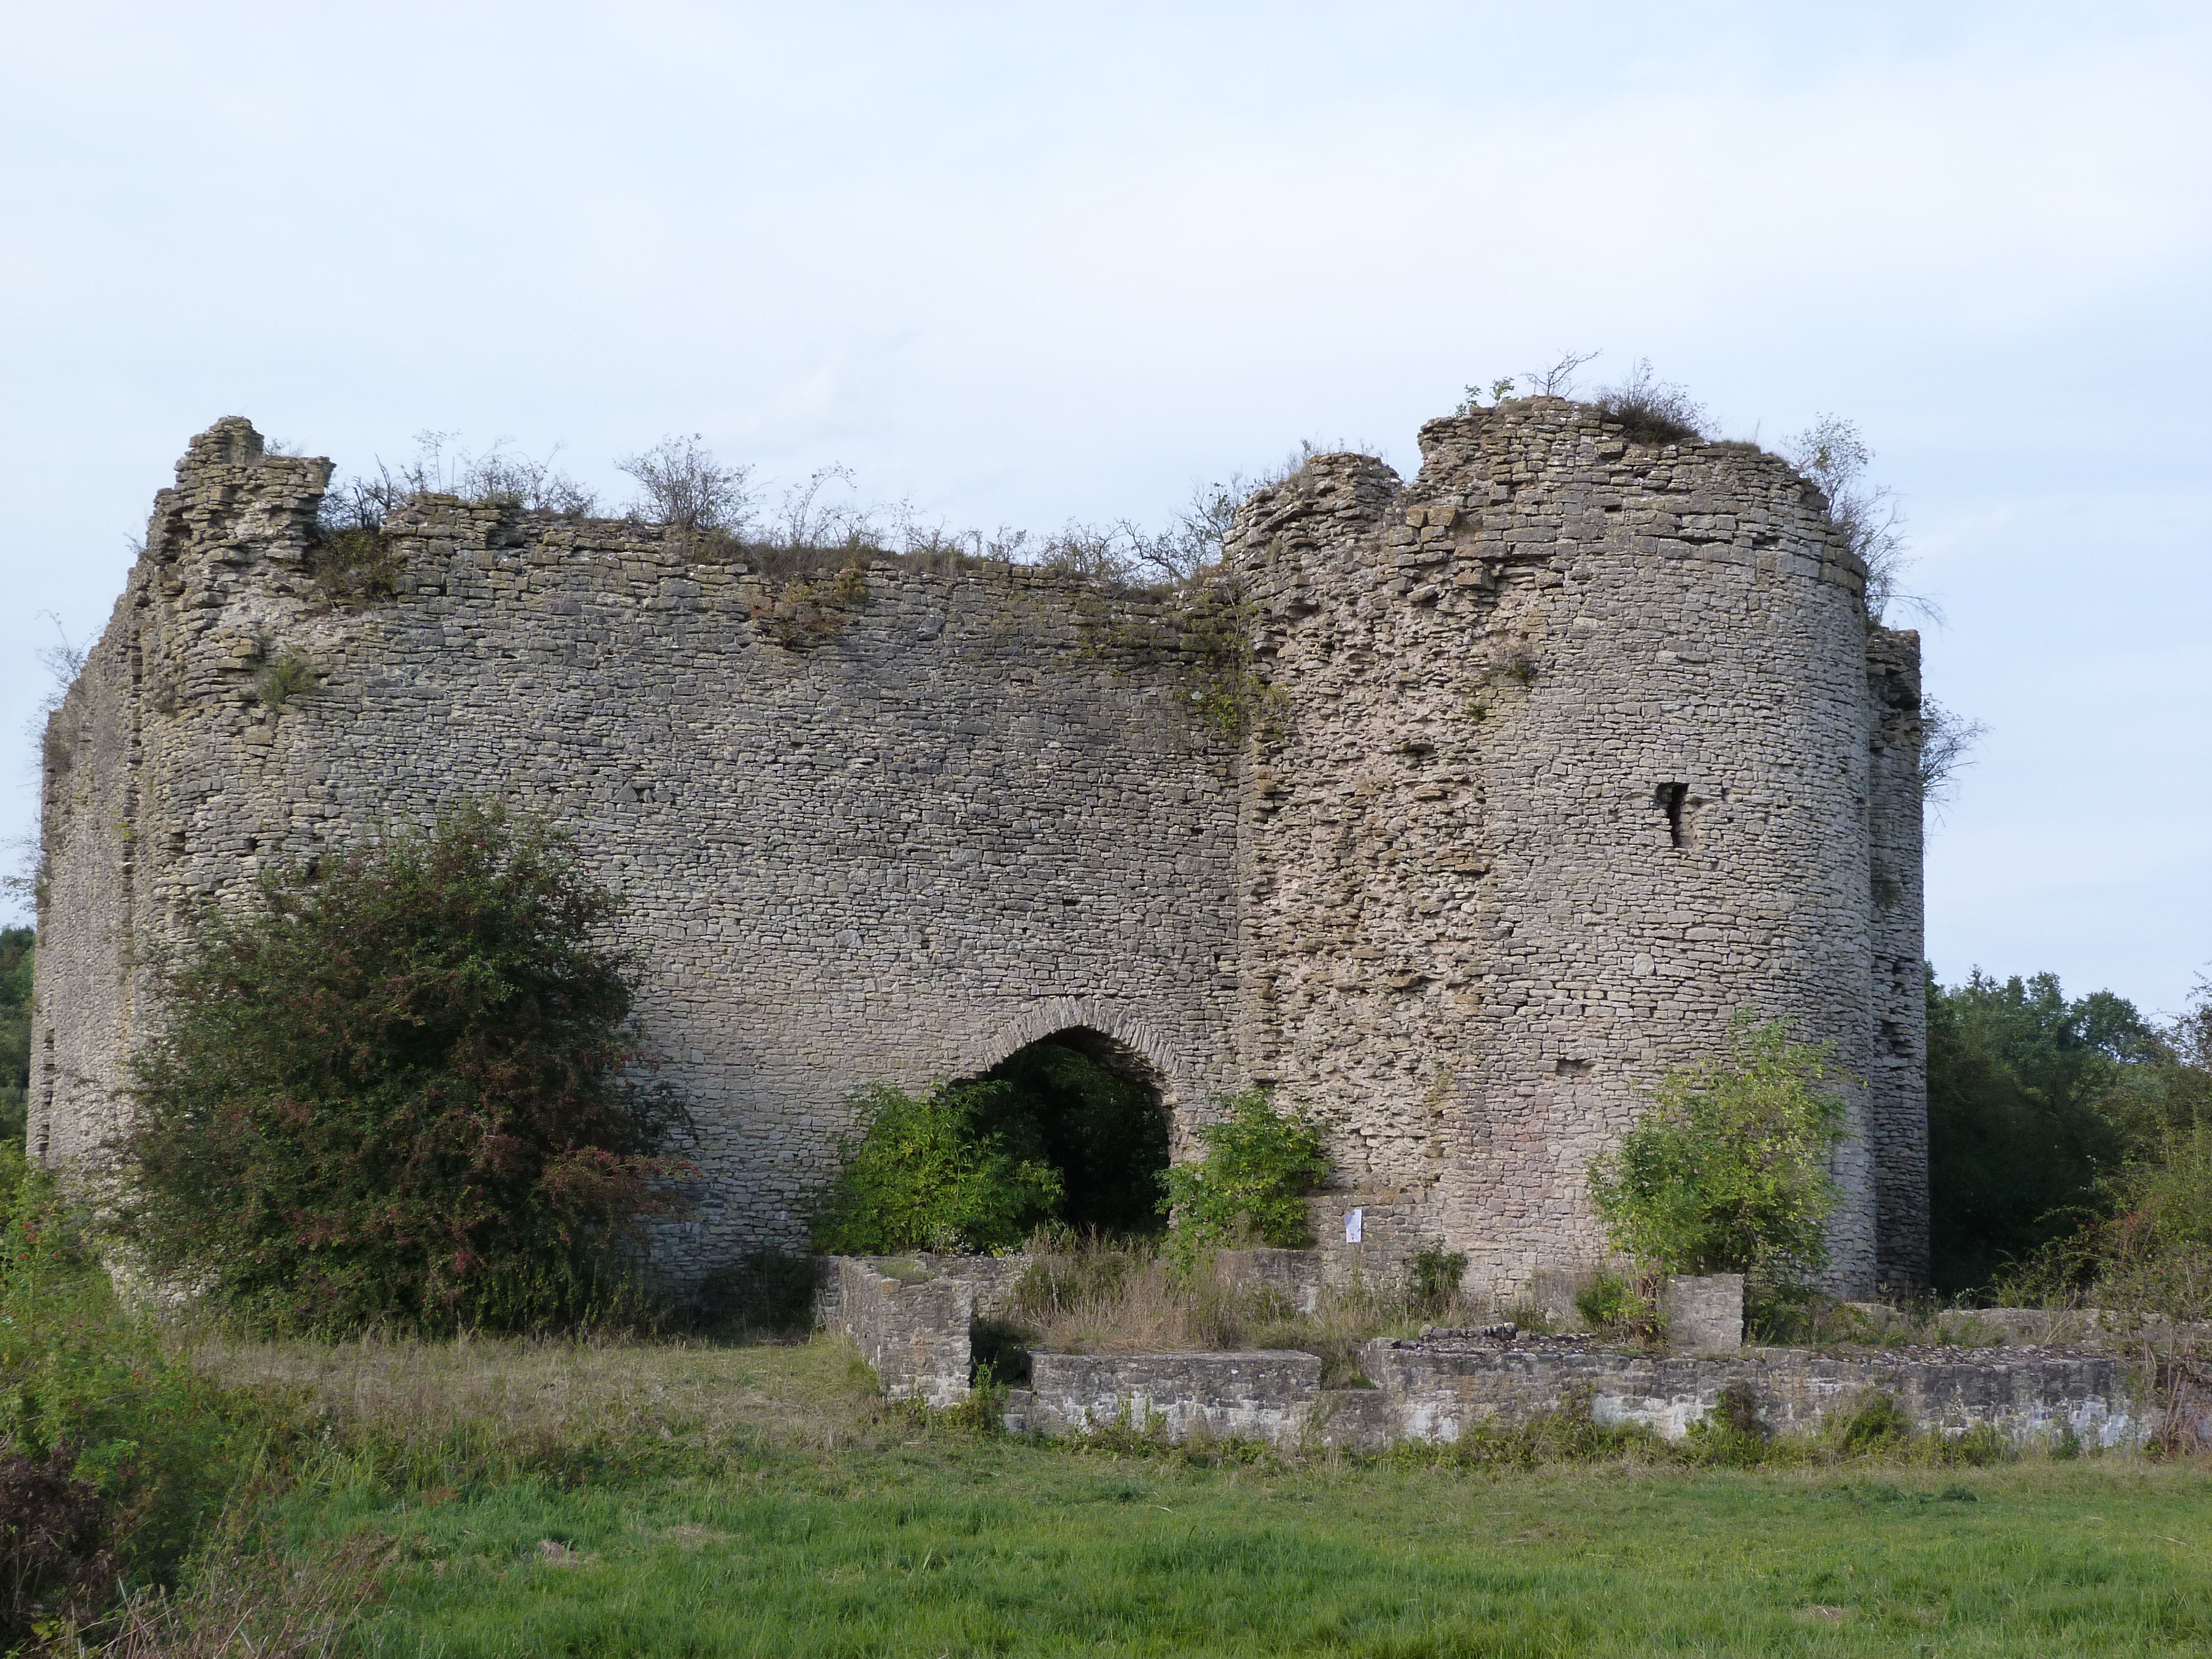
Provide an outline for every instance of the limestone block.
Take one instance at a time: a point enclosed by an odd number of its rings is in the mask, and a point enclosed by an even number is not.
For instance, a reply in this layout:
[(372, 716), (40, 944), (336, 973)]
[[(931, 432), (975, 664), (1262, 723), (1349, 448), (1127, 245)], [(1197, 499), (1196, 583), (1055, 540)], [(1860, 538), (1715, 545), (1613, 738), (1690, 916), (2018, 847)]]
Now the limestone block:
[(1692, 1354), (1733, 1354), (1743, 1346), (1745, 1326), (1744, 1300), (1745, 1279), (1741, 1273), (1694, 1276), (1674, 1275), (1666, 1279), (1662, 1310), (1669, 1346), (1675, 1352)]

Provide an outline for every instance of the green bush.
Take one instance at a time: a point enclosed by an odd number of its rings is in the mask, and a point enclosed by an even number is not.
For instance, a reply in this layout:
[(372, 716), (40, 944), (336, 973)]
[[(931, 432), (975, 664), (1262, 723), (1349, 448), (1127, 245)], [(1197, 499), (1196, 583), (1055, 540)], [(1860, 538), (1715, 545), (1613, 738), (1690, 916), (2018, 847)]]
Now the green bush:
[(816, 1202), (809, 1225), (817, 1249), (847, 1255), (886, 1254), (920, 1249), (1001, 1249), (1013, 1247), (1053, 1216), (1064, 1194), (1061, 1176), (1048, 1162), (1033, 1121), (1007, 1109), (1017, 1092), (1010, 1082), (994, 1081), (961, 1085), (939, 1084), (918, 1095), (880, 1085), (852, 1097), (861, 1133), (837, 1146), (842, 1170)]
[(118, 1578), (143, 1582), (173, 1569), (256, 1466), (270, 1437), (287, 1430), (281, 1406), (220, 1387), (165, 1354), (150, 1324), (118, 1306), (106, 1273), (88, 1249), (82, 1221), (45, 1174), (26, 1172), (21, 1151), (0, 1146), (0, 1647), (46, 1631), (66, 1616), (87, 1617), (117, 1592)]
[(1741, 1272), (1771, 1279), (1811, 1273), (1826, 1262), (1824, 1224), (1838, 1197), (1825, 1160), (1843, 1137), (1843, 1108), (1820, 1085), (1837, 1073), (1826, 1048), (1794, 1043), (1779, 1021), (1759, 1025), (1740, 1015), (1727, 1030), (1724, 1059), (1686, 1073), (1670, 1071), (1658, 1086), (1656, 1109), (1641, 1118), (1617, 1150), (1595, 1161), (1588, 1176), (1594, 1203), (1615, 1248), (1673, 1273)]
[(545, 1328), (605, 1314), (633, 1297), (644, 1220), (680, 1207), (670, 1186), (690, 1169), (660, 1150), (683, 1115), (671, 1095), (641, 1077), (646, 1054), (631, 1018), (633, 956), (605, 942), (616, 902), (585, 878), (568, 844), (544, 824), (471, 805), (416, 833), (270, 881), (242, 914), (207, 915), (169, 982), (167, 1031), (137, 1063), (137, 1126), (125, 1144), (137, 1180), (120, 1210), (126, 1239), (153, 1271), (204, 1286), (217, 1303), (262, 1328), (337, 1331), (365, 1327)]
[(1267, 1246), (1299, 1249), (1314, 1243), (1304, 1200), (1326, 1178), (1329, 1169), (1320, 1127), (1302, 1114), (1277, 1111), (1263, 1090), (1252, 1089), (1217, 1102), (1226, 1115), (1197, 1131), (1206, 1156), (1169, 1170), (1162, 1206), (1174, 1219), (1167, 1252), (1178, 1267), (1187, 1271), (1201, 1251), (1250, 1237)]
[(24, 1138), (30, 1052), (30, 1011), (35, 936), (30, 928), (0, 928), (0, 1141), (21, 1145)]

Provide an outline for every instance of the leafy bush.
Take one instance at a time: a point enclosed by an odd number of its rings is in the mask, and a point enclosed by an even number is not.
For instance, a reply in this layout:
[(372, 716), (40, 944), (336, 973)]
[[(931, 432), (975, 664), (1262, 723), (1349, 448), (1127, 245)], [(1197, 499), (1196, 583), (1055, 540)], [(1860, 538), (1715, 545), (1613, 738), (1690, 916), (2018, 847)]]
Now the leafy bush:
[(1170, 1169), (1162, 1206), (1174, 1219), (1168, 1250), (1178, 1266), (1187, 1270), (1201, 1250), (1231, 1243), (1247, 1235), (1268, 1246), (1300, 1249), (1314, 1243), (1304, 1199), (1317, 1188), (1329, 1170), (1320, 1127), (1302, 1114), (1277, 1111), (1263, 1090), (1252, 1089), (1219, 1101), (1227, 1115), (1199, 1129), (1198, 1138), (1207, 1152), (1203, 1159)]
[(1826, 1261), (1824, 1224), (1838, 1197), (1825, 1158), (1843, 1137), (1843, 1108), (1818, 1085), (1836, 1073), (1826, 1048), (1792, 1042), (1779, 1021), (1759, 1025), (1740, 1014), (1727, 1030), (1724, 1060), (1662, 1079), (1655, 1106), (1626, 1135), (1619, 1149), (1595, 1161), (1588, 1176), (1592, 1199), (1615, 1247), (1672, 1273), (1741, 1272), (1773, 1279), (1814, 1272)]
[(30, 1053), (30, 1010), (35, 937), (30, 928), (0, 928), (0, 1140), (20, 1146), (24, 1139)]
[(46, 1175), (27, 1172), (20, 1150), (0, 1146), (0, 1645), (11, 1645), (70, 1618), (87, 1618), (116, 1593), (118, 1577), (159, 1576), (173, 1567), (253, 1465), (268, 1436), (284, 1430), (283, 1416), (242, 1394), (222, 1389), (165, 1356), (150, 1327), (118, 1305), (106, 1273), (88, 1251), (82, 1222)]
[(841, 1140), (836, 1152), (843, 1168), (817, 1202), (809, 1223), (816, 1248), (836, 1254), (885, 1254), (919, 1249), (996, 1249), (1013, 1247), (1053, 1215), (1063, 1194), (1062, 1177), (1048, 1162), (1033, 1123), (1006, 1111), (1016, 1091), (1009, 1082), (994, 1081), (962, 1085), (940, 1084), (917, 1095), (880, 1085), (853, 1096), (861, 1132), (857, 1139)]
[(541, 1328), (607, 1313), (633, 1296), (643, 1222), (680, 1207), (668, 1185), (690, 1170), (659, 1150), (683, 1115), (672, 1097), (641, 1078), (645, 1051), (631, 1018), (633, 955), (604, 942), (616, 902), (585, 878), (566, 842), (544, 824), (471, 805), (416, 833), (269, 882), (245, 913), (204, 918), (191, 949), (169, 977), (170, 1028), (137, 1062), (137, 1125), (125, 1144), (137, 1180), (122, 1210), (127, 1238), (153, 1270), (200, 1285), (221, 1304), (264, 1327), (334, 1331), (368, 1327)]

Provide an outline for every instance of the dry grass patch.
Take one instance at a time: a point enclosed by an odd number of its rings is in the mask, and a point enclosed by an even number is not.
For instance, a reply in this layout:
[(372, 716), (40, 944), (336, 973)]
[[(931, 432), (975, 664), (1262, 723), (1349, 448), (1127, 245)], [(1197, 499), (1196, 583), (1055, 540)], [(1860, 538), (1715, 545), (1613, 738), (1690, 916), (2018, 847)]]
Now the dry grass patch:
[(805, 1340), (732, 1346), (686, 1340), (467, 1338), (429, 1342), (371, 1335), (333, 1345), (308, 1340), (252, 1341), (200, 1334), (182, 1345), (194, 1367), (233, 1385), (297, 1390), (307, 1406), (343, 1434), (361, 1434), (406, 1448), (464, 1449), (495, 1443), (600, 1446), (651, 1440), (710, 1447), (738, 1443), (787, 1450), (837, 1449), (869, 1425), (878, 1399), (874, 1378), (843, 1338), (818, 1334)]
[(1150, 1243), (1060, 1237), (1033, 1243), (1034, 1263), (1018, 1283), (1006, 1321), (1010, 1334), (1050, 1351), (1102, 1354), (1284, 1349), (1315, 1353), (1322, 1358), (1325, 1386), (1358, 1382), (1358, 1348), (1371, 1337), (1415, 1335), (1422, 1324), (1474, 1316), (1454, 1296), (1424, 1303), (1402, 1285), (1364, 1281), (1323, 1285), (1308, 1298), (1286, 1286), (1266, 1282), (1256, 1252), (1229, 1251), (1201, 1255), (1192, 1270), (1182, 1273)]

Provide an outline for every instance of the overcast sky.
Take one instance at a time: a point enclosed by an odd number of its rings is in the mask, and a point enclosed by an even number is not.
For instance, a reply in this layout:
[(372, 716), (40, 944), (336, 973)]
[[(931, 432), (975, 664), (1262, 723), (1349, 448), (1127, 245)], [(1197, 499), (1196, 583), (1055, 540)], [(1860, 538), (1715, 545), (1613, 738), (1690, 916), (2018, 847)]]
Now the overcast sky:
[(1906, 508), (1923, 588), (1946, 617), (1924, 633), (1929, 690), (1990, 732), (1929, 848), (1929, 951), (1942, 977), (2039, 970), (2172, 1011), (2212, 957), (2212, 373), (2206, 315), (2212, 290), (2212, 9), (2198, 5), (1139, 6), (380, 4), (368, 7), (0, 4), (0, 553), (9, 602), (0, 614), (0, 830), (28, 832), (37, 807), (28, 724), (47, 685), (34, 653), (61, 629), (81, 645), (104, 627), (151, 504), (189, 436), (227, 413), (348, 468), (404, 457), (424, 428), (546, 453), (619, 503), (618, 457), (680, 431), (781, 482), (830, 462), (957, 526), (1169, 516), (1196, 481), (1269, 465), (1303, 440), (1372, 448), (1410, 471), (1416, 427), (1481, 382), (1578, 348), (1603, 349), (1585, 386), (1645, 357), (1705, 403), (1720, 433), (1773, 444), (1829, 410), (1857, 422)]

